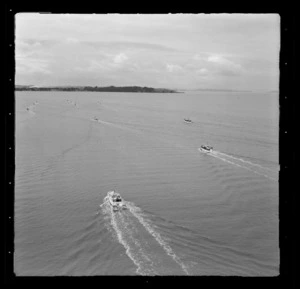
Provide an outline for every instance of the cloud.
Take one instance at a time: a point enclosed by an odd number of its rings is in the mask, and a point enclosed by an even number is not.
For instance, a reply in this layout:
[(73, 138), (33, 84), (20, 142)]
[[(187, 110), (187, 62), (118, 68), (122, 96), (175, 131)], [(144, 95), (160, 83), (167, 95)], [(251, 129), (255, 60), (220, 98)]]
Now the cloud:
[(218, 55), (212, 55), (207, 58), (208, 63), (209, 62), (223, 67), (232, 68), (236, 68), (240, 69), (241, 67), (240, 65), (233, 62), (227, 59), (222, 56)]
[(215, 73), (220, 74), (226, 76), (233, 76), (241, 74), (244, 70), (242, 66), (241, 65), (230, 60), (229, 60), (223, 56), (219, 55), (211, 55), (206, 59), (207, 63), (211, 64), (214, 69)]
[(203, 75), (207, 75), (208, 71), (206, 68), (202, 68), (195, 71), (197, 72), (195, 73)]
[(91, 46), (97, 49), (102, 48), (121, 50), (123, 51), (130, 50), (130, 51), (134, 50), (138, 51), (139, 50), (153, 51), (170, 52), (178, 52), (179, 50), (163, 45), (156, 44), (144, 42), (124, 41), (83, 41), (84, 44)]
[(122, 64), (124, 62), (128, 60), (128, 56), (127, 55), (123, 53), (120, 53), (118, 54), (114, 57), (113, 62), (116, 64)]
[(79, 40), (76, 38), (70, 37), (66, 39), (66, 42), (70, 44), (74, 44), (79, 43)]
[(101, 63), (101, 62), (93, 60), (90, 60), (88, 64), (76, 66), (72, 69), (75, 71), (82, 72), (80, 73), (91, 72), (96, 72), (104, 69), (104, 67)]
[(199, 53), (201, 54), (196, 54), (191, 58), (194, 60), (198, 61), (202, 61), (207, 59), (207, 53)]
[(16, 57), (16, 72), (19, 73), (33, 74), (36, 73), (51, 74), (51, 72), (49, 69), (49, 62), (46, 60), (31, 58)]
[(30, 41), (20, 40), (16, 39), (15, 44), (15, 50), (16, 56), (29, 56), (37, 52), (40, 52), (42, 47), (42, 46), (41, 42), (37, 41)]
[(179, 72), (183, 70), (184, 69), (180, 66), (175, 64), (166, 64), (166, 67), (167, 71), (172, 73), (175, 72)]

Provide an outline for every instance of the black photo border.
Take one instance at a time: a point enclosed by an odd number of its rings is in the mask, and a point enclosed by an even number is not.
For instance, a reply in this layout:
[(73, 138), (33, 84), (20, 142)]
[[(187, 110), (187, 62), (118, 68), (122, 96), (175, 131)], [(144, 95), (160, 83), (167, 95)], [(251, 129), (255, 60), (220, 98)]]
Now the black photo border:
[[(206, 6), (200, 8), (186, 7), (179, 9), (160, 7), (156, 12), (151, 3), (152, 8), (148, 9), (139, 7), (132, 9), (127, 4), (116, 4), (109, 8), (105, 7), (83, 5), (78, 7), (71, 5), (64, 7), (60, 5), (56, 8), (22, 5), (6, 4), (4, 14), (5, 39), (4, 44), (4, 76), (3, 80), (5, 89), (4, 96), (4, 141), (4, 182), (3, 207), (4, 235), (4, 283), (12, 285), (32, 285), (36, 284), (53, 285), (57, 284), (89, 286), (90, 283), (96, 286), (119, 285), (128, 286), (134, 283), (144, 286), (191, 286), (204, 287), (227, 286), (241, 288), (268, 288), (274, 286), (280, 288), (295, 288), (296, 270), (296, 259), (295, 254), (296, 246), (295, 233), (297, 229), (295, 221), (296, 215), (296, 169), (295, 165), (296, 159), (297, 135), (296, 118), (297, 96), (295, 92), (296, 74), (296, 16), (294, 12), (271, 7), (264, 9), (250, 9), (230, 10), (226, 5), (220, 12), (213, 6), (208, 10)], [(275, 13), (280, 15), (280, 32), (281, 38), (279, 64), (280, 73), (279, 92), (280, 115), (279, 120), (279, 161), (280, 165), (279, 180), (279, 220), (280, 272), (278, 276), (270, 277), (207, 276), (167, 277), (162, 276), (148, 277), (110, 276), (88, 277), (21, 277), (15, 276), (13, 267), (14, 241), (14, 209), (15, 143), (15, 59), (14, 51), (15, 31), (14, 17), (18, 13), (25, 12), (48, 13), (164, 13)]]

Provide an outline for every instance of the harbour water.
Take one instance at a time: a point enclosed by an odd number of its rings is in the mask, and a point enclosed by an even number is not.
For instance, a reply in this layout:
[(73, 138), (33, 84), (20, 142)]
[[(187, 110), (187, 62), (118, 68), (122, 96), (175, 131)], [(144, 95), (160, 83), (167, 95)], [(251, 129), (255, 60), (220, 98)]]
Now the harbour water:
[[(14, 269), (17, 276), (40, 276), (149, 275), (204, 275), (273, 276), (279, 274), (278, 165), (278, 95), (246, 92), (190, 92), (174, 94), (84, 92), (19, 92), (15, 93), (16, 105), (15, 237)], [(119, 191), (129, 209), (121, 212), (113, 212), (107, 202), (106, 195), (109, 190)], [(213, 145), (214, 152), (206, 154), (198, 150), (202, 144)], [(192, 119), (192, 123), (185, 123), (184, 118)]]

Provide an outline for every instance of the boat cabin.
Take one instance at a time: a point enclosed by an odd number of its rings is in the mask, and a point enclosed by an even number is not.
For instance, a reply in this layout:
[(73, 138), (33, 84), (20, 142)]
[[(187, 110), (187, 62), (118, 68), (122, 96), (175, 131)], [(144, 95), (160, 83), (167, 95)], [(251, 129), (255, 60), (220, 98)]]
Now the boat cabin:
[(213, 147), (211, 146), (206, 145), (202, 145), (201, 148), (206, 150), (210, 150), (209, 151), (213, 149)]
[(116, 194), (112, 196), (113, 201), (116, 202), (121, 202), (122, 200), (120, 195)]

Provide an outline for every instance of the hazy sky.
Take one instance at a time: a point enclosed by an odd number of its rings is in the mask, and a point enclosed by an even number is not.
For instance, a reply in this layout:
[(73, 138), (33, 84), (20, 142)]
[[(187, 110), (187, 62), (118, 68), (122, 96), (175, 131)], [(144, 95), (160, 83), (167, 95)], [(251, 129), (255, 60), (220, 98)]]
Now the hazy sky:
[(124, 86), (131, 85), (185, 89), (202, 88), (215, 88), (261, 90), (278, 90), (279, 80), (280, 18), (277, 14), (176, 14), (146, 15), (140, 14), (126, 15), (110, 14), (106, 15), (96, 14), (48, 14), (22, 13), (16, 15), (15, 57), (16, 61), (16, 84), (49, 85), (81, 85), (104, 86), (109, 85)]

